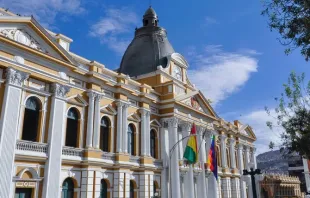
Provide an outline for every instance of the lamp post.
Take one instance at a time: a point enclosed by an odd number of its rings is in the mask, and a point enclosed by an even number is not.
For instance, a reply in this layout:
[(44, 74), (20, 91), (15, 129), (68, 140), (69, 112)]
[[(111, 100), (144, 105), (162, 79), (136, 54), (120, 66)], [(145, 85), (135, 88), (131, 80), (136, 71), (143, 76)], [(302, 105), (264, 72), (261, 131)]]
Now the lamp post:
[(252, 168), (251, 166), (250, 171), (246, 170), (247, 169), (243, 170), (243, 175), (250, 175), (251, 177), (252, 190), (253, 194), (253, 198), (257, 198), (256, 186), (255, 179), (255, 175), (257, 175), (261, 174), (261, 170), (260, 169), (256, 169), (254, 170), (253, 166)]

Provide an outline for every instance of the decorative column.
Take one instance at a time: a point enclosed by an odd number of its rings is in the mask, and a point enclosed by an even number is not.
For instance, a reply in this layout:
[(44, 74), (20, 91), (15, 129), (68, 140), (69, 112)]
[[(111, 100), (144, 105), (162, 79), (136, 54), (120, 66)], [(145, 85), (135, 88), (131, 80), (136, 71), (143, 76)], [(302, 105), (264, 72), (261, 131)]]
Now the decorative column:
[(236, 142), (234, 138), (235, 137), (230, 137), (229, 140), (229, 145), (230, 155), (231, 165), (231, 169), (236, 169), (236, 164), (235, 149), (235, 142)]
[(150, 124), (150, 118), (151, 112), (149, 112), (151, 111), (147, 112), (146, 116), (147, 130), (147, 136), (148, 134), (147, 138), (147, 142), (146, 140), (147, 146), (147, 155), (150, 156), (151, 156), (151, 152), (150, 149), (151, 151), (150, 146), (151, 148), (150, 142), (150, 138), (151, 140), (150, 135), (150, 130), (151, 132), (150, 126), (151, 122)]
[(246, 185), (244, 179), (243, 172), (244, 168), (243, 159), (243, 145), (239, 143), (237, 146), (238, 146), (238, 160), (239, 168), (239, 172), (241, 176), (240, 183), (240, 192), (241, 198), (247, 198), (246, 191)]
[(14, 173), (14, 163), (16, 142), (18, 134), (18, 120), (20, 111), (21, 103), (22, 87), (25, 81), (29, 76), (29, 74), (16, 70), (12, 68), (6, 68), (6, 84), (2, 106), (2, 110), (0, 120), (0, 173), (1, 177), (0, 182), (0, 197), (13, 197), (13, 193), (15, 186), (12, 181)]
[(92, 145), (93, 139), (93, 123), (94, 105), (95, 93), (91, 91), (87, 93), (87, 94), (89, 98), (88, 111), (87, 128), (86, 144), (86, 148), (90, 148), (94, 146)]
[(244, 167), (248, 170), (250, 170), (249, 164), (250, 160), (250, 147), (249, 146), (245, 146), (245, 166), (247, 167)]
[(163, 169), (161, 172), (161, 197), (166, 197), (168, 198), (168, 186), (170, 186), (171, 182), (169, 183), (169, 160), (169, 134), (167, 128), (167, 122), (165, 122), (162, 118), (161, 120), (160, 137), (161, 137), (160, 141), (161, 149), (161, 157), (163, 161)]
[(141, 110), (140, 108), (141, 118), (141, 155), (144, 156), (148, 155), (148, 150), (147, 148), (149, 144), (148, 141), (149, 143), (148, 134), (151, 132), (148, 129), (149, 123), (149, 117), (150, 111), (148, 109), (142, 108)]
[(130, 105), (126, 103), (124, 103), (122, 110), (123, 111), (122, 114), (123, 118), (122, 116), (122, 120), (123, 128), (122, 126), (123, 134), (123, 152), (127, 153), (131, 151), (128, 151), (128, 143), (127, 139), (128, 139), (127, 135), (128, 123), (127, 116), (128, 118), (128, 108)]
[[(186, 186), (185, 197), (195, 197), (194, 186), (194, 180), (193, 165), (189, 165), (189, 169), (186, 174), (185, 177), (185, 184)], [(186, 122), (182, 124), (183, 132), (183, 137), (185, 141), (184, 144), (184, 151), (185, 151), (187, 143), (189, 139), (189, 137), (186, 137), (189, 136), (190, 134), (190, 132), (192, 124), (188, 122)], [(180, 156), (180, 159), (183, 159), (183, 156)]]
[(53, 94), (51, 102), (51, 107), (49, 124), (48, 133), (48, 143), (49, 147), (48, 152), (48, 159), (45, 165), (44, 171), (43, 198), (60, 198), (60, 178), (61, 170), (62, 144), (64, 136), (65, 127), (66, 107), (65, 95), (70, 91), (69, 87), (59, 84), (55, 83), (51, 85), (51, 90)]
[[(173, 198), (181, 198), (180, 191), (180, 181), (179, 164), (177, 151), (175, 151), (171, 154), (170, 167), (170, 172), (171, 176), (170, 185), (170, 192)], [(169, 150), (171, 150), (173, 146), (177, 143), (177, 133), (178, 123), (178, 119), (174, 117), (167, 119), (168, 124), (169, 142)]]
[(117, 135), (116, 133), (117, 140), (116, 151), (117, 153), (121, 153), (123, 151), (122, 147), (123, 141), (123, 129), (122, 131), (123, 125), (123, 119), (122, 121), (123, 116), (122, 115), (123, 111), (122, 109), (124, 104), (122, 102), (118, 102), (116, 103), (117, 107)]
[(97, 149), (99, 149), (100, 139), (100, 120), (100, 101), (102, 98), (102, 96), (98, 94), (96, 94), (95, 98), (95, 102), (94, 119), (94, 128), (93, 143), (93, 147)]
[(255, 156), (256, 148), (254, 147), (252, 147), (251, 158), (251, 162), (253, 163), (254, 167), (253, 166), (254, 170), (257, 169), (256, 157)]
[[(197, 186), (198, 190), (197, 191), (198, 196), (196, 197), (207, 197), (207, 193), (206, 191), (207, 189), (205, 172), (205, 168), (204, 164), (206, 163), (206, 149), (205, 145), (206, 145), (204, 137), (205, 133), (205, 128), (201, 127), (197, 127), (198, 136), (197, 138), (198, 142), (199, 158), (199, 162), (200, 162), (202, 167), (202, 171), (198, 176), (197, 181), (198, 179)], [(213, 176), (212, 174), (211, 176)]]
[(227, 164), (226, 149), (226, 140), (227, 136), (223, 134), (222, 134), (218, 137), (220, 137), (221, 153), (222, 168), (225, 169), (227, 168)]
[(218, 178), (218, 182), (217, 180), (218, 184), (218, 198), (223, 198), (222, 195), (222, 180), (220, 179), (222, 179), (219, 175)]

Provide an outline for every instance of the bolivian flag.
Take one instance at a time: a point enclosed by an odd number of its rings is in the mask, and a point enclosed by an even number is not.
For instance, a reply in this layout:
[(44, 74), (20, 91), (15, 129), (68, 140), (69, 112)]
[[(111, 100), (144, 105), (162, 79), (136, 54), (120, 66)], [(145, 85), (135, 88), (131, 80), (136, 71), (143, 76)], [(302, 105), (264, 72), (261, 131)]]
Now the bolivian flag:
[(192, 127), (190, 135), (191, 135), (188, 140), (186, 148), (184, 154), (184, 158), (187, 159), (189, 164), (195, 164), (198, 158), (197, 140), (196, 137), (196, 127), (194, 123), (192, 126)]
[(215, 146), (215, 136), (213, 135), (212, 137), (210, 149), (208, 157), (208, 161), (207, 163), (210, 168), (210, 169), (213, 173), (216, 179), (217, 179), (217, 158)]

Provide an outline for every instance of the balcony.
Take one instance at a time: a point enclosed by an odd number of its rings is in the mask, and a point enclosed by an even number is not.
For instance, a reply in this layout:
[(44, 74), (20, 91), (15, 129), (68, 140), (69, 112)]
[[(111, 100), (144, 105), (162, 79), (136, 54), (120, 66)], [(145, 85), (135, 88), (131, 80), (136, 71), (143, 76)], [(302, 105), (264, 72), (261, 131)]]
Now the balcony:
[(84, 153), (83, 149), (79, 148), (69, 147), (64, 146), (66, 147), (63, 147), (62, 152), (62, 157), (63, 159), (72, 160), (82, 160), (83, 156), (83, 151)]
[(16, 144), (16, 154), (18, 155), (22, 155), (39, 157), (43, 157), (47, 158), (48, 146), (47, 144), (43, 143), (27, 141), (22, 140), (18, 140)]

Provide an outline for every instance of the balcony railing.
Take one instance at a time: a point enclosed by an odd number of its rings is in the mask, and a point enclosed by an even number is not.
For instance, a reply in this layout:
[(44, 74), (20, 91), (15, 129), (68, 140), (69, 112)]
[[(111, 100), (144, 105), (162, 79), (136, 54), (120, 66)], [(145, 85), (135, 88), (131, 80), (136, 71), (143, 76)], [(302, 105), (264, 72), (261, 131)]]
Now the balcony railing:
[(83, 149), (70, 147), (63, 147), (62, 151), (62, 155), (69, 156), (79, 157), (83, 157)]
[(48, 149), (48, 145), (44, 143), (35, 142), (20, 140), (18, 142), (17, 140), (16, 146), (16, 150), (21, 151), (27, 151), (41, 153), (47, 154)]
[(133, 163), (139, 163), (140, 161), (140, 157), (138, 156), (130, 156), (130, 157), (129, 161)]

